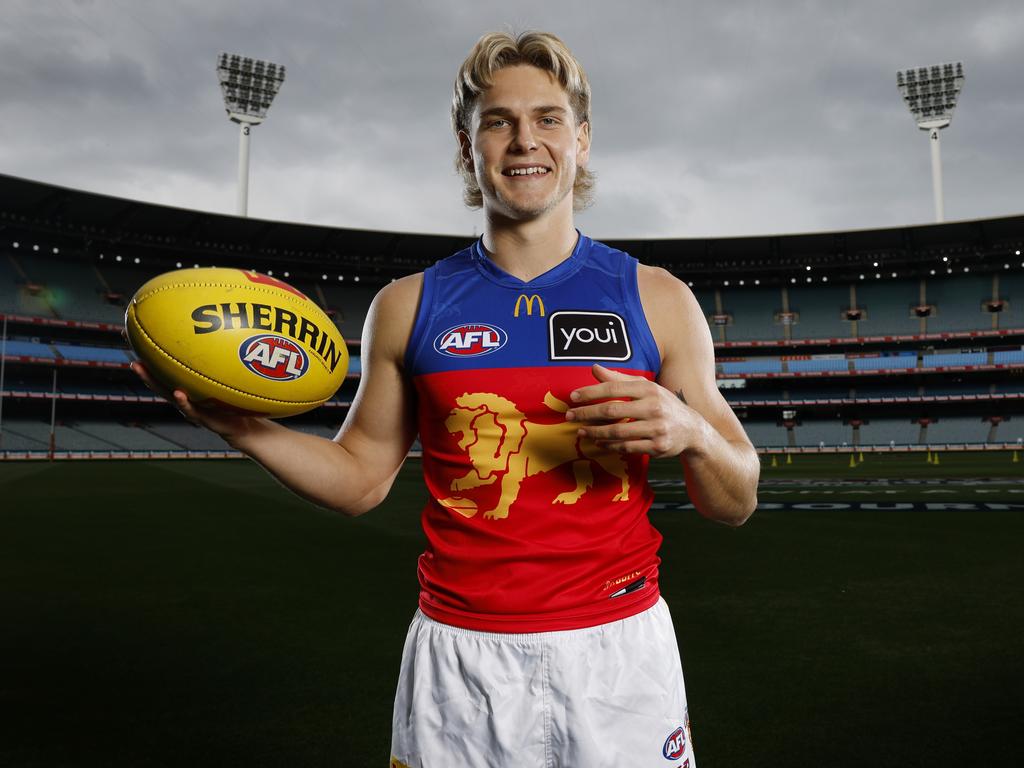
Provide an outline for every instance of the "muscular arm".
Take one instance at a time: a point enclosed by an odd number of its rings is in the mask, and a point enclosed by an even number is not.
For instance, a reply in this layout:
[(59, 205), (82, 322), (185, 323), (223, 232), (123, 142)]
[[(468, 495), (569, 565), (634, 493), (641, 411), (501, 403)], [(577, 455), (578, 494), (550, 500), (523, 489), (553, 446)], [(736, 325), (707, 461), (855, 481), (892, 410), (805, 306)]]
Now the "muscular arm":
[(662, 355), (662, 366), (657, 382), (676, 395), (692, 419), (685, 446), (679, 455), (686, 480), (687, 491), (696, 508), (706, 517), (735, 525), (742, 524), (756, 508), (760, 461), (742, 426), (716, 385), (712, 338), (701, 308), (689, 288), (664, 270), (641, 266), (639, 277), (642, 302)]
[(288, 488), (317, 505), (349, 515), (358, 515), (374, 507), (385, 498), (415, 436), (414, 411), (411, 386), (402, 369), (404, 353), (414, 320), (422, 275), (414, 275), (386, 286), (374, 300), (367, 317), (362, 344), (362, 373), (358, 391), (343, 425), (334, 440), (298, 432), (271, 420), (225, 416), (194, 407), (180, 390), (174, 393), (174, 402), (189, 420), (218, 432), (231, 445), (254, 459)]
[[(629, 453), (641, 452), (656, 457), (679, 457), (686, 480), (688, 494), (699, 512), (708, 518), (740, 526), (755, 510), (760, 463), (754, 448), (715, 383), (713, 346), (710, 333), (697, 301), (686, 286), (664, 270), (640, 266), (639, 278), (641, 300), (663, 360), (657, 383), (594, 365), (594, 374), (598, 384), (581, 388), (572, 394), (572, 400), (580, 405), (567, 412), (567, 419), (581, 422), (580, 433), (611, 449)], [(592, 404), (588, 402), (609, 398), (613, 400)]]

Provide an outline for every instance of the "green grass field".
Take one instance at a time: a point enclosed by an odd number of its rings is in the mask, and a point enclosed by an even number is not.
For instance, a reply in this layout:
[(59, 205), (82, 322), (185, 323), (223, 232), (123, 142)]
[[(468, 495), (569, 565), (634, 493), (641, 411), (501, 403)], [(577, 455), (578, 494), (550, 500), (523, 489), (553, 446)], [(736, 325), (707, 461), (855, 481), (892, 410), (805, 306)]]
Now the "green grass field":
[[(423, 547), (418, 518), (423, 495), (418, 462), (409, 462), (386, 505), (354, 521), (329, 514), (297, 500), (250, 462), (0, 462), (0, 766), (385, 766), (388, 758), (390, 713), (402, 640), (417, 600), (416, 558)], [(1017, 766), (1024, 751), (1024, 672), (1021, 652), (1024, 519), (1024, 463), (1011, 463), (1008, 455), (942, 454), (940, 466), (926, 465), (923, 456), (865, 456), (865, 462), (849, 468), (849, 457), (796, 457), (793, 464), (764, 469), (760, 510), (739, 530), (707, 522), (686, 505), (672, 465), (657, 465), (659, 508), (651, 516), (664, 535), (662, 590), (674, 614), (685, 669), (696, 753), (701, 768), (978, 765)], [(952, 478), (993, 478), (991, 482), (943, 482)]]

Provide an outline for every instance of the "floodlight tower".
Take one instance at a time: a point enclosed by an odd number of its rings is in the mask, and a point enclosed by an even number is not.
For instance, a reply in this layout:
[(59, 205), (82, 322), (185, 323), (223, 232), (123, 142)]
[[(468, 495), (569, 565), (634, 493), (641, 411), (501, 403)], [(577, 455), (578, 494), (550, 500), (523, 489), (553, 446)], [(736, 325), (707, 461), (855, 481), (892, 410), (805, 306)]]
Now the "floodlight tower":
[(939, 130), (949, 126), (964, 80), (962, 61), (906, 70), (897, 72), (897, 86), (920, 130), (929, 131), (931, 150), (933, 190), (936, 222), (944, 222), (944, 213)]
[(243, 57), (237, 54), (219, 53), (217, 71), (225, 107), (230, 120), (240, 124), (240, 140), (237, 199), (237, 212), (239, 216), (247, 216), (249, 154), (249, 138), (251, 126), (260, 124), (266, 117), (266, 113), (285, 78), (285, 67), (266, 61)]

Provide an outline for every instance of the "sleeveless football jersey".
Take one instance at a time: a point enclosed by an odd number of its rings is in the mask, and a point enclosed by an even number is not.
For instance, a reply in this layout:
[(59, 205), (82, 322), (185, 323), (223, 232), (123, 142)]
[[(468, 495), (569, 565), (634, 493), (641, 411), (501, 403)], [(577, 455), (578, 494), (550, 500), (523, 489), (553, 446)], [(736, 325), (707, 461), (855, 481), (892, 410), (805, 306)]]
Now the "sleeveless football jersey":
[(428, 500), (421, 517), (428, 544), (419, 561), (420, 609), (432, 619), (467, 629), (496, 632), (537, 632), (587, 627), (634, 615), (657, 602), (660, 535), (646, 517), (653, 495), (646, 480), (648, 457), (611, 452), (577, 435), (578, 424), (564, 420), (572, 390), (596, 382), (590, 367), (596, 362), (622, 372), (654, 379), (660, 367), (659, 353), (640, 305), (636, 259), (581, 235), (570, 257), (529, 283), (507, 274), (488, 258), (479, 242), (425, 270), (420, 306), (406, 355), (406, 367), (418, 393), (418, 422)]

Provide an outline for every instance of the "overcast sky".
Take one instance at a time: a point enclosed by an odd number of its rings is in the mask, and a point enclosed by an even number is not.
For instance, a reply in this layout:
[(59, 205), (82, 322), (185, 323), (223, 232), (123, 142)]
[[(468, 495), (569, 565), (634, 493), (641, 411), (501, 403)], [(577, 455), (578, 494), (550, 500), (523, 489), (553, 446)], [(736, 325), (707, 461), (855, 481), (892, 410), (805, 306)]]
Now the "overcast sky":
[(542, 28), (560, 35), (585, 65), (594, 91), (592, 169), (598, 174), (597, 203), (577, 219), (581, 229), (596, 237), (694, 237), (898, 226), (933, 221), (928, 142), (899, 98), (894, 75), (900, 69), (963, 60), (967, 79), (952, 125), (941, 134), (947, 220), (1023, 213), (1024, 3), (935, 0), (795, 2), (614, 0), (493, 2), (489, 0), (294, 0), (290, 3), (228, 0), (5, 0), (0, 25), (0, 173), (152, 202), (224, 213), (235, 211), (238, 128), (226, 119), (215, 74), (216, 54), (225, 50), (285, 64), (288, 75), (264, 125), (254, 128), (251, 151), (250, 216), (356, 228), (465, 234), (480, 231), (481, 215), (462, 206), (448, 113), (453, 75), (471, 46), (485, 30)]

